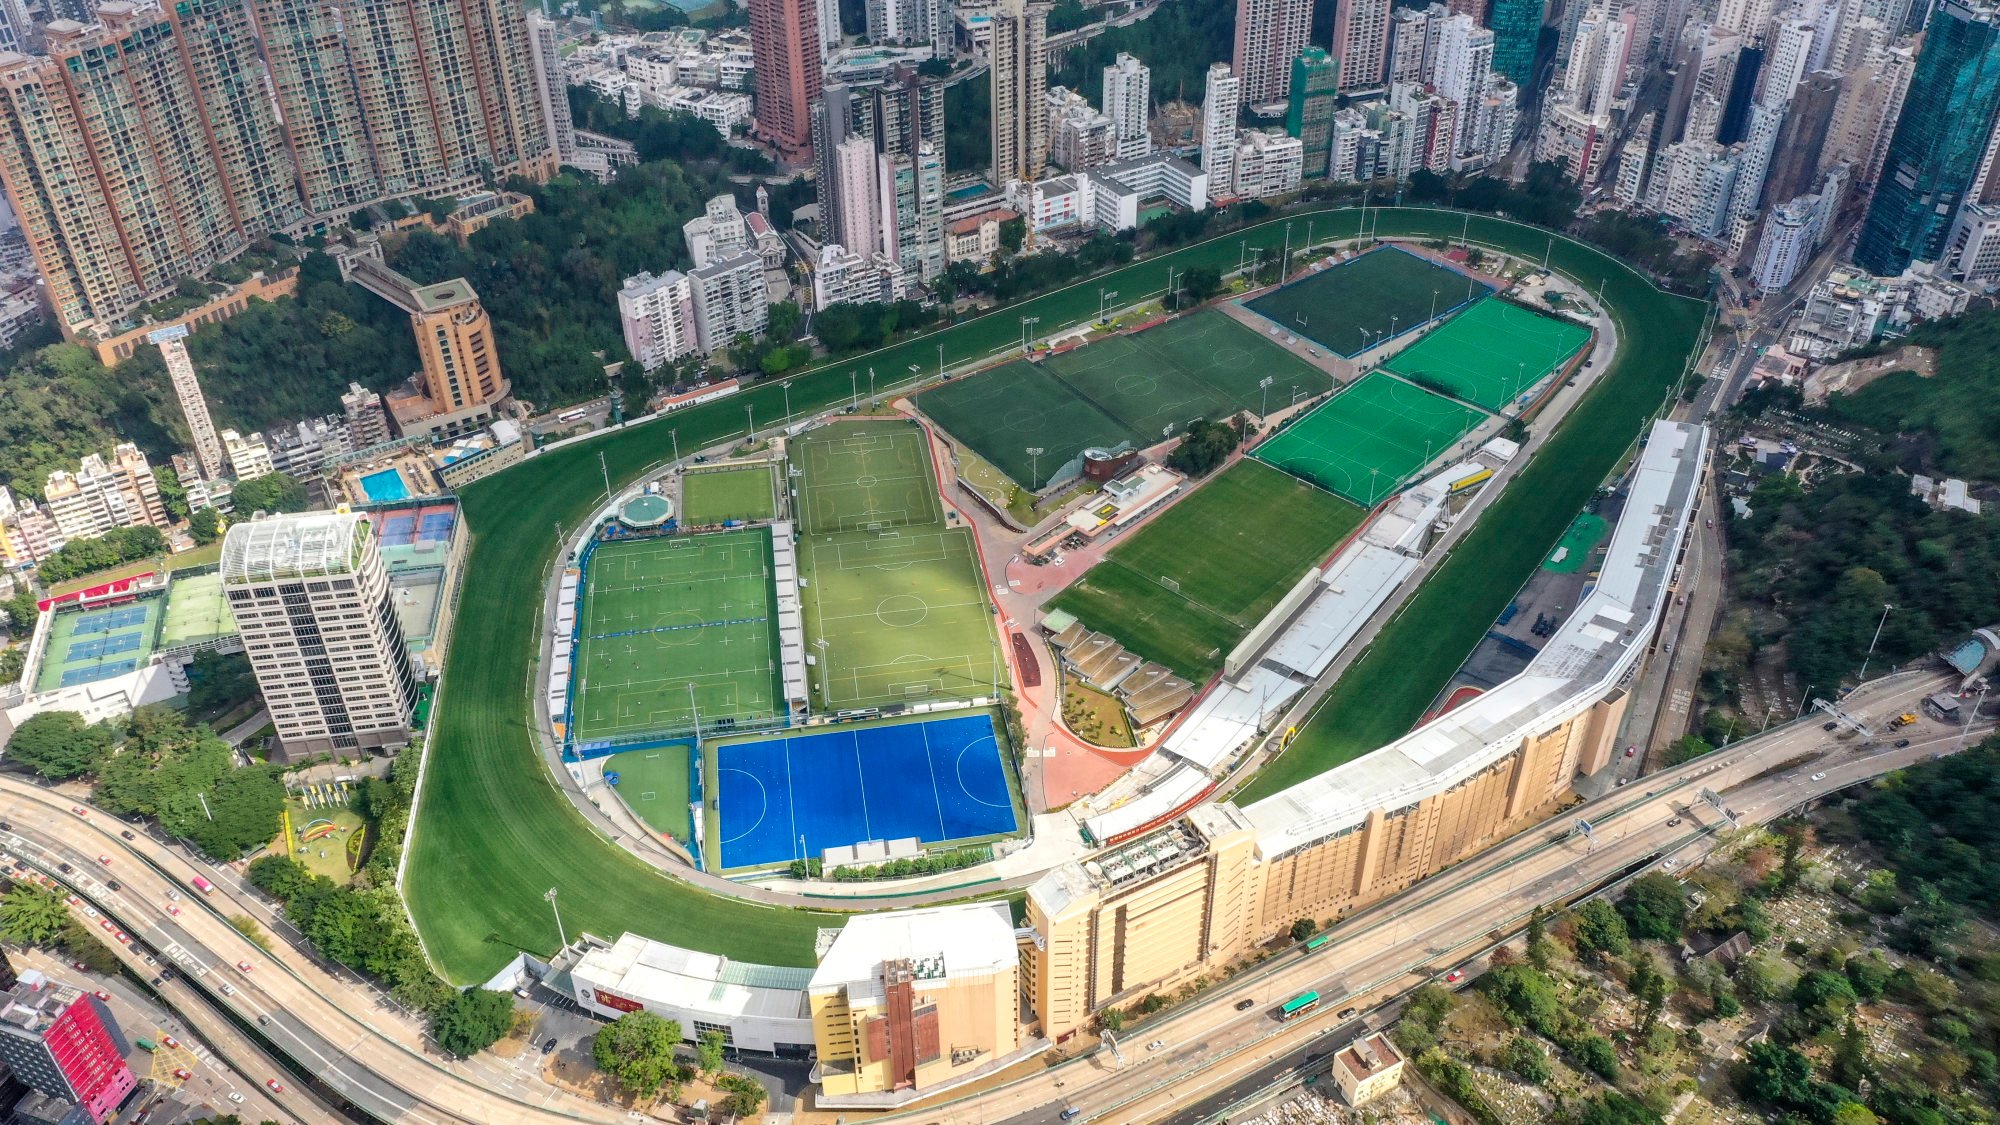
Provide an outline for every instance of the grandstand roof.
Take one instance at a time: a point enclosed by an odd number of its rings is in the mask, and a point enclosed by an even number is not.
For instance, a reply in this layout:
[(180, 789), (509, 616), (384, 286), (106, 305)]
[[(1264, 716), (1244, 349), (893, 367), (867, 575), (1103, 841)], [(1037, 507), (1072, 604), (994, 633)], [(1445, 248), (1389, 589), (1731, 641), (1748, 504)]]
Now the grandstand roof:
[(1698, 425), (1656, 422), (1632, 477), (1622, 517), (1612, 535), (1596, 585), (1524, 672), (1389, 745), (1250, 806), (1244, 811), (1258, 831), (1258, 850), (1267, 860), (1361, 823), (1372, 809), (1393, 808), (1435, 794), (1492, 765), (1518, 747), (1520, 740), (1567, 719), (1623, 679), (1648, 640), (1696, 498), (1707, 449), (1708, 432)]
[(570, 971), (575, 978), (624, 996), (690, 1011), (712, 1013), (719, 1024), (734, 1016), (760, 1016), (776, 1018), (806, 1018), (805, 990), (810, 970), (734, 962), (725, 957), (682, 948), (626, 933), (608, 948), (590, 949)]

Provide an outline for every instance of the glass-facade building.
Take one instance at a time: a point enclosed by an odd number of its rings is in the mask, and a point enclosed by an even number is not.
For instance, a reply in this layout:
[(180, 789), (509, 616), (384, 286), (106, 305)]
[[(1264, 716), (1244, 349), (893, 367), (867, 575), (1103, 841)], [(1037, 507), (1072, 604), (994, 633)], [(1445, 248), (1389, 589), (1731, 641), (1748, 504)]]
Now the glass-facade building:
[(1334, 115), (1338, 107), (1338, 63), (1324, 49), (1309, 46), (1292, 61), (1286, 124), (1288, 135), (1301, 139), (1303, 151), (1303, 176), (1324, 178), (1328, 171)]
[(1855, 263), (1877, 276), (1897, 276), (1914, 262), (1937, 259), (1962, 200), (1973, 183), (2000, 104), (2000, 32), (1993, 7), (1941, 0), (1928, 26), (1908, 92), (1855, 252)]
[(1491, 0), (1488, 16), (1488, 26), (1494, 33), (1492, 69), (1525, 90), (1532, 87), (1533, 67), (1541, 30), (1544, 0)]

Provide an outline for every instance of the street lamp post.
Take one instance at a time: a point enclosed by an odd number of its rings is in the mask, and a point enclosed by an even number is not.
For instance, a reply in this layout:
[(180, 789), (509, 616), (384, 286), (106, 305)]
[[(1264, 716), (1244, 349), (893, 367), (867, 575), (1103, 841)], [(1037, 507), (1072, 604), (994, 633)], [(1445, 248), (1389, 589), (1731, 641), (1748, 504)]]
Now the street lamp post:
[(1884, 603), (1883, 612), (1873, 636), (1858, 677), (1859, 681), (1865, 682), (1867, 669), (1889, 613), (1897, 607)]
[(557, 925), (562, 948), (567, 948), (566, 934), (560, 916), (557, 900), (558, 892), (553, 886), (546, 891), (544, 897), (550, 905)]
[(1812, 690), (1815, 685), (1808, 685), (1803, 693), (1795, 720), (1802, 717), (1810, 699)]

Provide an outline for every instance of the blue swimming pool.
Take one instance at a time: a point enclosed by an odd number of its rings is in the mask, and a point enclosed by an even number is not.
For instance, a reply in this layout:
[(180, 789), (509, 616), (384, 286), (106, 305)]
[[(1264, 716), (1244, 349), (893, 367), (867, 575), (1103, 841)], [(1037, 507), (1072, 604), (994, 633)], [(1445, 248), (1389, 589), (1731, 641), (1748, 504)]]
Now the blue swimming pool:
[(401, 474), (396, 469), (387, 469), (363, 476), (360, 480), (361, 485), (370, 502), (388, 502), (406, 499), (411, 495)]

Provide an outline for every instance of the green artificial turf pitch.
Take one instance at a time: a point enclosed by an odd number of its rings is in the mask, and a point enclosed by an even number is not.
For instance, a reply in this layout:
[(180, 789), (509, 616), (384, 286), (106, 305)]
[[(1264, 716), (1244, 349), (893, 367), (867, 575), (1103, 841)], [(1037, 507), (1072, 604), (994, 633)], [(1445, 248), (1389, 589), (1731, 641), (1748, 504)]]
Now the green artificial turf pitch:
[(768, 465), (690, 472), (683, 477), (681, 523), (694, 526), (712, 526), (728, 520), (761, 520), (773, 518), (776, 514), (773, 475)]
[(691, 769), (689, 748), (684, 743), (624, 752), (607, 758), (604, 763), (605, 774), (619, 774), (616, 792), (631, 810), (655, 830), (686, 844), (691, 834)]
[(1246, 307), (1289, 331), (1308, 338), (1342, 356), (1351, 356), (1413, 331), (1489, 294), (1490, 288), (1475, 278), (1390, 245), (1304, 276), (1279, 289), (1247, 302)]
[(1135, 532), (1052, 603), (1144, 657), (1158, 661), (1199, 682), (1219, 669), (1228, 649), (1262, 618), (1307, 569), (1322, 559), (1359, 524), (1365, 513), (1358, 506), (1266, 465), (1245, 458), (1224, 471)]
[(1017, 361), (980, 375), (947, 383), (920, 396), (919, 404), (939, 425), (1017, 482), (1037, 490), (1086, 448), (1154, 445), (1195, 418), (1218, 418), (1245, 410), (1260, 412), (1289, 405), (1295, 398), (1322, 395), (1333, 385), (1328, 375), (1219, 311), (1205, 310), (1131, 334), (1115, 335), (1036, 362)]
[(799, 545), (806, 582), (802, 598), (813, 664), (809, 674), (817, 706), (834, 709), (853, 709), (934, 699), (987, 695), (1006, 674), (997, 645), (991, 602), (970, 529), (946, 527), (928, 463), (928, 442), (921, 429), (905, 421), (835, 423), (797, 439), (791, 453), (801, 468), (799, 490), (808, 528)]
[(1443, 396), (1375, 371), (1259, 445), (1254, 457), (1368, 507), (1395, 491), (1411, 476), (1486, 419), (1487, 415)]
[(582, 744), (695, 731), (702, 723), (763, 719), (776, 715), (778, 680), (770, 535), (764, 528), (714, 534), (640, 540), (601, 546), (593, 553), (586, 572), (571, 721), (575, 742)]
[(1572, 322), (1539, 314), (1503, 300), (1483, 300), (1387, 361), (1383, 369), (1495, 412), (1566, 364), (1589, 340), (1590, 330)]
[(1558, 573), (1573, 573), (1583, 568), (1591, 559), (1594, 547), (1606, 536), (1608, 523), (1603, 517), (1584, 511), (1576, 517), (1543, 564), (1544, 569)]
[[(559, 942), (546, 891), (558, 887), (566, 924), (596, 933), (635, 933), (748, 962), (811, 967), (817, 930), (840, 924), (841, 916), (720, 897), (654, 869), (596, 831), (550, 783), (532, 737), (528, 688), (556, 543), (546, 528), (578, 525), (602, 499), (602, 455), (618, 488), (657, 468), (664, 440), (661, 424), (640, 422), (553, 450), (472, 485), (461, 495), (471, 538), (458, 617), (479, 627), (454, 630), (441, 698), (424, 749), (428, 764), (412, 827), (405, 894), (429, 955), (453, 982), (484, 981), (524, 949), (545, 955)], [(1409, 728), (1543, 557), (1665, 394), (1695, 346), (1706, 305), (1655, 291), (1628, 267), (1580, 243), (1507, 220), (1446, 210), (1373, 208), (1366, 220), (1385, 237), (1459, 238), (1548, 264), (1583, 290), (1599, 292), (1618, 322), (1621, 348), (1583, 402), (1411, 604), (1340, 680), (1312, 726), (1257, 780), (1268, 792), (1381, 744)], [(707, 448), (742, 438), (747, 404), (761, 417), (833, 408), (851, 400), (851, 374), (935, 365), (941, 345), (948, 365), (978, 364), (1019, 345), (1021, 316), (1039, 317), (1044, 331), (1087, 323), (1099, 314), (1101, 286), (1135, 298), (1162, 293), (1173, 270), (1235, 267), (1241, 238), (1276, 246), (1288, 216), (1175, 250), (870, 353), (754, 386), (728, 399), (670, 415), (682, 449)], [(1360, 208), (1313, 211), (1326, 237), (1352, 237), (1364, 219)]]
[(795, 440), (789, 456), (801, 475), (799, 494), (804, 530), (810, 535), (942, 525), (942, 507), (929, 455), (928, 442), (921, 428), (906, 420), (837, 422)]

